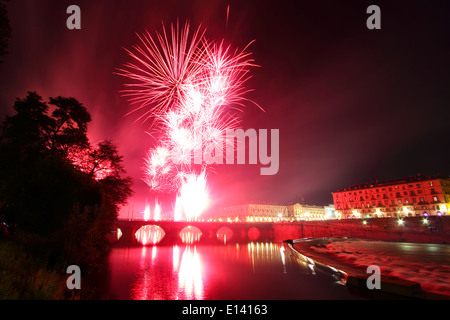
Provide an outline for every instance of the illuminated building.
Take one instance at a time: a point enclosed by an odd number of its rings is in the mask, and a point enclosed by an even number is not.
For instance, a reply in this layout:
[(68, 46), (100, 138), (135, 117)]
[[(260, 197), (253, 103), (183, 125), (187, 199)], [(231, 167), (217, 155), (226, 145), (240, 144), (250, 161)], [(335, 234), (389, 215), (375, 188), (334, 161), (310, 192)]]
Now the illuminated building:
[(325, 215), (325, 210), (323, 206), (306, 205), (296, 204), (285, 205), (258, 203), (249, 203), (234, 206), (226, 207), (216, 211), (214, 216), (216, 220), (219, 220), (233, 222), (282, 222), (306, 220), (306, 221), (313, 220), (323, 220)]
[(324, 216), (324, 220), (339, 219), (341, 218), (340, 214), (337, 213), (333, 204), (331, 204), (327, 206), (324, 206), (324, 212), (325, 210)]
[(295, 220), (299, 221), (300, 220), (307, 220), (305, 221), (314, 220), (320, 220), (324, 219), (325, 214), (325, 210), (323, 206), (308, 205), (304, 205), (296, 203), (297, 204), (289, 205), (287, 207), (289, 217), (291, 217)]
[(344, 218), (387, 217), (405, 217), (434, 215), (447, 215), (450, 208), (450, 181), (449, 177), (440, 175), (432, 176), (417, 175), (417, 176), (386, 181), (378, 181), (350, 186), (336, 191), (332, 193), (336, 213)]
[(235, 221), (268, 222), (285, 220), (287, 219), (286, 206), (274, 204), (255, 204), (245, 204), (227, 207), (223, 208), (216, 212), (216, 218), (229, 221)]

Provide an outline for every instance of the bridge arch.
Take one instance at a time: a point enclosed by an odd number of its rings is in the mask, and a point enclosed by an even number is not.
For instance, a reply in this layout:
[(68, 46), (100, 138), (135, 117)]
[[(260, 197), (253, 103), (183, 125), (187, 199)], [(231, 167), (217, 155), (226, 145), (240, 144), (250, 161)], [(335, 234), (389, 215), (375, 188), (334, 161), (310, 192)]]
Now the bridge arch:
[(247, 235), (248, 233), (248, 238), (252, 241), (256, 241), (260, 238), (261, 234), (261, 232), (258, 228), (254, 227), (252, 227), (248, 230)]
[(221, 226), (216, 232), (216, 236), (220, 242), (222, 242), (225, 244), (229, 241), (234, 237), (236, 238), (232, 229), (227, 226)]
[(196, 243), (199, 242), (203, 234), (203, 233), (198, 227), (189, 225), (185, 227), (179, 232), (179, 236), (183, 243), (190, 244)]
[[(126, 244), (139, 244), (135, 237), (136, 232), (142, 227), (148, 225), (158, 226), (162, 229), (165, 235), (161, 241), (168, 242), (174, 242), (181, 241), (180, 233), (184, 228), (189, 226), (198, 228), (201, 233), (201, 237), (200, 242), (213, 241), (223, 242), (224, 239), (218, 238), (218, 231), (222, 231), (226, 230), (227, 237), (227, 241), (231, 240), (229, 237), (232, 232), (232, 241), (253, 241), (266, 239), (272, 237), (274, 233), (272, 223), (244, 222), (211, 222), (189, 221), (141, 221), (117, 220), (115, 227), (120, 228), (122, 235), (119, 240), (119, 243)], [(258, 234), (258, 239), (255, 238)]]
[(145, 225), (139, 228), (134, 234), (137, 241), (143, 245), (148, 245), (146, 244), (154, 245), (160, 243), (165, 236), (165, 232), (160, 226), (152, 224), (153, 225)]

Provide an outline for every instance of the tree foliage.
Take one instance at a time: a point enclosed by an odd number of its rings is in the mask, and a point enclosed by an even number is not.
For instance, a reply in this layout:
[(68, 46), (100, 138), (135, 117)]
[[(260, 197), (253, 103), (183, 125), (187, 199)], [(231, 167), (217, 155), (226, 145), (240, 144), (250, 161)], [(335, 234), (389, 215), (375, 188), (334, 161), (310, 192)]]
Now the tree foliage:
[(124, 177), (123, 158), (118, 153), (116, 146), (111, 141), (105, 140), (92, 147), (87, 136), (88, 124), (91, 118), (86, 108), (74, 98), (57, 97), (49, 99), (48, 104), (35, 92), (29, 92), (25, 99), (17, 99), (13, 107), (15, 114), (6, 118), (1, 126), (0, 153), (0, 219), (10, 225), (16, 226), (17, 231), (29, 234), (36, 234), (52, 243), (52, 248), (61, 255), (70, 255), (72, 263), (94, 263), (106, 244), (105, 240), (117, 216), (120, 206), (125, 204), (131, 193), (131, 178)]

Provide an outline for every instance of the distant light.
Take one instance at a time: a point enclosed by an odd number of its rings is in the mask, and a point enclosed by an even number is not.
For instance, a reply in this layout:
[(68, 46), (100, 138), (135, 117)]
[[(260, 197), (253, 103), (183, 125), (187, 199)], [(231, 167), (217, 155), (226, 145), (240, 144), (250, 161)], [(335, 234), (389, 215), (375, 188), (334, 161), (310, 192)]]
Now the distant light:
[(425, 218), (421, 221), (423, 221), (423, 224), (428, 224), (428, 222), (427, 218)]
[(363, 220), (363, 225), (366, 225), (367, 223), (367, 221), (365, 220)]
[(428, 217), (429, 216), (427, 212), (424, 212), (423, 216)]
[(400, 225), (403, 225), (404, 223), (405, 222), (401, 219), (398, 219), (397, 223)]

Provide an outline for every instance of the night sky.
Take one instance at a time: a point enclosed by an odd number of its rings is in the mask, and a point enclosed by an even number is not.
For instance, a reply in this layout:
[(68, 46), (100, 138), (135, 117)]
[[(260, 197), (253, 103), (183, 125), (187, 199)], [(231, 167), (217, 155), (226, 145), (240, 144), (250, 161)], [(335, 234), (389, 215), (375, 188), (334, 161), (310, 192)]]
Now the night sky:
[[(209, 187), (216, 204), (226, 205), (248, 200), (284, 203), (303, 201), (307, 204), (325, 205), (332, 202), (331, 192), (348, 185), (380, 179), (389, 179), (417, 174), (449, 174), (450, 144), (449, 134), (450, 94), (450, 1), (442, 1), (203, 1), (97, 0), (93, 1), (11, 0), (8, 7), (12, 36), (4, 63), (0, 65), (0, 118), (11, 113), (15, 98), (25, 98), (27, 91), (37, 91), (46, 101), (50, 96), (73, 96), (86, 106), (93, 119), (89, 127), (89, 137), (93, 143), (110, 138), (120, 149), (128, 175), (133, 176), (135, 196), (129, 203), (142, 212), (145, 199), (154, 197), (142, 179), (143, 159), (148, 148), (157, 142), (145, 133), (149, 123), (135, 123), (136, 115), (124, 116), (133, 108), (121, 94), (126, 79), (113, 73), (130, 60), (124, 49), (138, 43), (136, 33), (161, 31), (161, 24), (189, 20), (194, 29), (201, 25), (207, 28), (206, 37), (242, 48), (255, 39), (249, 50), (260, 67), (251, 69), (253, 77), (246, 86), (255, 90), (247, 96), (263, 107), (265, 112), (248, 103), (242, 115), (242, 128), (280, 129), (280, 169), (276, 176), (259, 176), (260, 165), (229, 165), (217, 166), (214, 174), (209, 175)], [(81, 8), (82, 30), (67, 30), (66, 25), (66, 8), (73, 3)], [(375, 4), (381, 7), (381, 30), (367, 30), (367, 6)], [(228, 4), (231, 8), (227, 28), (226, 21)]]

